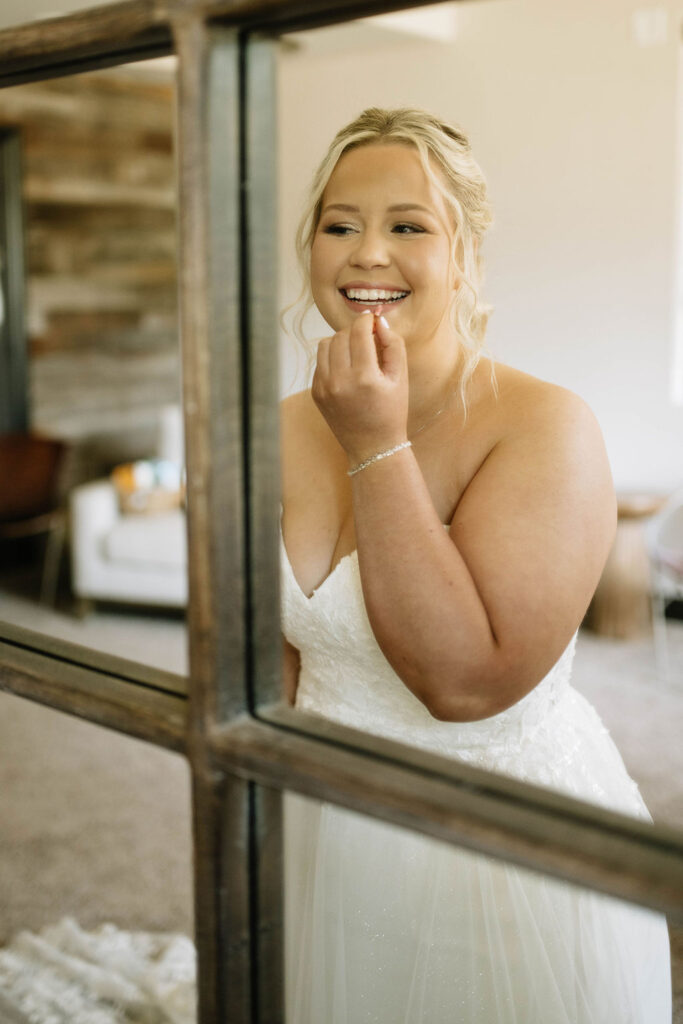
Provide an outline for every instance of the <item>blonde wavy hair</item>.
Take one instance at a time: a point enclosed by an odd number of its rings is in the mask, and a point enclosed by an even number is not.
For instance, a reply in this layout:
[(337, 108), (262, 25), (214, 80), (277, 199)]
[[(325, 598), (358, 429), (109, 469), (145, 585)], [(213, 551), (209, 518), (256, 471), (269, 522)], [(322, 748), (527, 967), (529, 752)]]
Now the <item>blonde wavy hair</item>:
[(472, 154), (469, 141), (459, 127), (445, 123), (423, 110), (408, 108), (388, 110), (375, 107), (367, 109), (337, 133), (315, 174), (296, 236), (296, 251), (304, 283), (301, 294), (284, 312), (298, 310), (294, 318), (294, 332), (312, 359), (314, 355), (304, 333), (303, 321), (314, 304), (310, 286), (311, 248), (320, 218), (324, 191), (337, 164), (343, 155), (362, 146), (381, 143), (402, 143), (413, 147), (417, 152), (427, 177), (443, 198), (452, 216), (455, 229), (451, 250), (451, 259), (460, 279), (460, 286), (454, 292), (451, 313), (453, 324), (461, 342), (464, 356), (460, 380), (460, 395), (466, 410), (466, 388), (482, 353), (490, 307), (482, 303), (480, 292), (483, 273), (480, 251), (481, 240), (492, 221), (485, 180)]

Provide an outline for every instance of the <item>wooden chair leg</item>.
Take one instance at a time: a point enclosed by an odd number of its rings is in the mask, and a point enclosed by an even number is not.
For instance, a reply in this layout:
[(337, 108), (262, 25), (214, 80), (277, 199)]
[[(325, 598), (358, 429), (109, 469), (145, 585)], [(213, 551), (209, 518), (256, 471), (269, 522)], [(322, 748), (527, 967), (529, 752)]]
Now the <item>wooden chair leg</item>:
[(76, 597), (73, 603), (73, 612), (77, 618), (84, 619), (93, 613), (96, 605), (94, 600), (90, 598)]
[(655, 656), (655, 662), (658, 681), (667, 685), (670, 681), (670, 669), (666, 618), (666, 601), (661, 593), (653, 586), (652, 595), (652, 604), (653, 632)]
[(39, 603), (54, 606), (56, 601), (58, 582), (66, 534), (66, 514), (62, 511), (56, 513), (48, 533), (44, 560)]

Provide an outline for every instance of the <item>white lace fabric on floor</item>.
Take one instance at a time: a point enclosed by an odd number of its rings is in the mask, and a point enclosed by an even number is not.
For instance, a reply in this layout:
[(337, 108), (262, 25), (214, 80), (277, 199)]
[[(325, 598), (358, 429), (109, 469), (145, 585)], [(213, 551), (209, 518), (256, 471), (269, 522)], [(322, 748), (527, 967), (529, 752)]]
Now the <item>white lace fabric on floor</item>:
[[(332, 806), (288, 795), (285, 802), (287, 1024), (609, 1024), (671, 1024), (671, 996), (668, 933), (663, 916), (534, 874)], [(570, 684), (575, 638), (550, 672), (523, 700), (497, 716), (475, 723), (439, 723), (403, 685), (378, 647), (364, 607), (357, 554), (346, 556), (309, 598), (301, 591), (281, 541), (282, 632), (302, 655), (296, 707), (353, 727), (559, 791), (646, 820), (651, 818), (597, 712)]]
[(192, 940), (182, 935), (123, 931), (108, 923), (93, 931), (83, 931), (73, 920), (66, 918), (58, 924), (45, 928), (38, 934), (20, 932), (7, 946), (0, 949), (0, 1021), (4, 1024), (196, 1024), (196, 957)]

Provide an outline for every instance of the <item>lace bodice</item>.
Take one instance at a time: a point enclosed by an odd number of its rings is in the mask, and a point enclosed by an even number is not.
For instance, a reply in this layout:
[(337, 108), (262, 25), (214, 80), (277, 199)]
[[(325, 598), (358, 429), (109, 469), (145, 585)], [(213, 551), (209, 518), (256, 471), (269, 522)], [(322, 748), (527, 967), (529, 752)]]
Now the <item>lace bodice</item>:
[[(481, 721), (462, 723), (441, 722), (433, 718), (425, 706), (407, 689), (384, 656), (374, 636), (364, 604), (357, 553), (347, 554), (309, 598), (304, 594), (295, 577), (281, 537), (281, 581), (283, 633), (300, 652), (301, 666), (296, 701), (298, 708), (356, 728), (534, 782), (641, 815), (647, 814), (635, 784), (628, 778), (619, 755), (594, 708), (570, 685), (576, 635), (545, 678), (522, 700), (501, 713)], [(594, 758), (588, 756), (586, 746), (597, 744), (618, 760), (624, 780), (616, 789), (592, 770)]]

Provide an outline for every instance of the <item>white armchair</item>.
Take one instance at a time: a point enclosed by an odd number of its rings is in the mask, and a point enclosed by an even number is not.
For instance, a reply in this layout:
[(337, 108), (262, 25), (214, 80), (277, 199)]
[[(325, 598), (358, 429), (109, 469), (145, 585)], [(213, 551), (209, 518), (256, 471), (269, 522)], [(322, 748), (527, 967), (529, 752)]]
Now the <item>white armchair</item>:
[[(149, 514), (122, 514), (116, 489), (109, 479), (102, 479), (74, 488), (70, 501), (72, 588), (75, 596), (84, 602), (100, 600), (183, 608), (187, 602), (187, 561), (185, 513), (182, 509)], [(166, 407), (162, 412), (158, 450), (162, 456), (182, 462), (182, 421), (178, 407)]]

